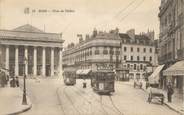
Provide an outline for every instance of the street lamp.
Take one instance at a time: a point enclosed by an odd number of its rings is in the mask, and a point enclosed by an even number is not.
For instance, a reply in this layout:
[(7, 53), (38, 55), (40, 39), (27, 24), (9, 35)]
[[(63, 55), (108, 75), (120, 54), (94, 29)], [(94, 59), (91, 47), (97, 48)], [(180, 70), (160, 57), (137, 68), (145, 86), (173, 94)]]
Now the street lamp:
[[(24, 79), (23, 90), (23, 94), (22, 105), (27, 105), (26, 91), (26, 76), (25, 71), (24, 69), (23, 71)], [(25, 66), (27, 65), (27, 61), (28, 61), (26, 57), (24, 59)], [(23, 68), (25, 69), (25, 67)]]

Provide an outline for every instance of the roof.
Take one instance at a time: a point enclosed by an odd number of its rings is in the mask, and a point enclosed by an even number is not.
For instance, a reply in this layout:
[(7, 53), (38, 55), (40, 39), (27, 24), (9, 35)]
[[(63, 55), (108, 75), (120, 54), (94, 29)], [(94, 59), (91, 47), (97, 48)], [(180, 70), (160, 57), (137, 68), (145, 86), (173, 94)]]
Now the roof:
[(120, 38), (127, 38), (132, 39), (127, 35), (129, 34), (123, 33), (119, 33)]
[(123, 43), (139, 44), (144, 44), (148, 45), (151, 44), (152, 41), (151, 40), (148, 36), (144, 35), (135, 35), (135, 38), (134, 39), (130, 37), (127, 33), (119, 33), (119, 35), (121, 39), (122, 41), (123, 39)]
[[(139, 39), (150, 40), (149, 37), (148, 37), (145, 35), (135, 35), (135, 39)], [(120, 38), (126, 39), (125, 38), (131, 39), (131, 37), (126, 33), (119, 33)]]
[(145, 35), (135, 35), (135, 39), (139, 39), (150, 40), (149, 37), (148, 37)]
[(0, 30), (0, 37), (1, 39), (12, 40), (23, 40), (38, 41), (45, 41), (60, 42), (65, 42), (61, 39), (61, 35), (57, 33), (48, 33), (44, 32), (37, 28), (32, 26), (32, 25), (27, 24), (22, 26), (21, 26), (12, 30)]
[(40, 32), (45, 33), (43, 31), (37, 28), (32, 26), (33, 25), (27, 24), (24, 25), (19, 27), (18, 27), (12, 30), (16, 31), (29, 32)]

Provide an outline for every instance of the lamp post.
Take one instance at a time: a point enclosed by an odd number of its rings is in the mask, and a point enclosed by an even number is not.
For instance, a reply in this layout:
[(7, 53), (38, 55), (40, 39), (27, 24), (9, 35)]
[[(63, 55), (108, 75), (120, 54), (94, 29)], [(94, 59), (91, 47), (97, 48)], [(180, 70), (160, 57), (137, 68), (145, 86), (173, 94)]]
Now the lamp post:
[[(23, 94), (22, 105), (27, 105), (26, 91), (26, 76), (25, 71), (24, 69), (23, 71), (24, 79), (23, 90)], [(26, 67), (27, 62), (27, 58), (25, 56), (24, 61)], [(25, 69), (25, 67), (23, 68)]]

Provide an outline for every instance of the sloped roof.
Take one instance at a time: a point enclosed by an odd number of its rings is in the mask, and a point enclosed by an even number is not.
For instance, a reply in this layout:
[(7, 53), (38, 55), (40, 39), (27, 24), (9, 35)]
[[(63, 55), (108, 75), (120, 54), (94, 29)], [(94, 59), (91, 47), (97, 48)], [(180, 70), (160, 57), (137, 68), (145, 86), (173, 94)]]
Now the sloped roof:
[(25, 24), (25, 25), (18, 27), (14, 29), (13, 30), (13, 31), (17, 31), (28, 32), (35, 32), (38, 33), (36, 32), (43, 33), (45, 32), (29, 24)]
[[(139, 39), (150, 40), (149, 37), (148, 37), (145, 35), (135, 35), (135, 39)], [(127, 39), (131, 39), (131, 37), (126, 33), (119, 33), (120, 38)]]
[(148, 37), (145, 35), (135, 35), (135, 39), (139, 39), (150, 40), (149, 37)]
[(127, 35), (129, 34), (123, 33), (119, 33), (120, 38), (131, 38)]
[(139, 44), (145, 44), (149, 45), (147, 44), (151, 45), (152, 43), (151, 39), (147, 36), (145, 35), (141, 35), (135, 34), (135, 35), (134, 39), (130, 37), (127, 33), (119, 33), (119, 35), (122, 40), (126, 40), (125, 42), (123, 41), (123, 43)]

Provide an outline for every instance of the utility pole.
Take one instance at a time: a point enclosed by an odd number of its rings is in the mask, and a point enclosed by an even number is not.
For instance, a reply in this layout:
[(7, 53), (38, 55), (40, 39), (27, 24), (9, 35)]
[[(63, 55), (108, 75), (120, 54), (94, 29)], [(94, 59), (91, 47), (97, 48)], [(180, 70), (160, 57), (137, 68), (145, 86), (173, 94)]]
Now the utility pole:
[[(24, 68), (23, 72), (24, 70), (24, 79), (23, 90), (23, 94), (22, 105), (27, 105), (26, 91), (26, 78), (25, 67)], [(24, 61), (25, 65), (26, 67), (26, 65), (28, 62), (27, 58), (25, 56)]]

